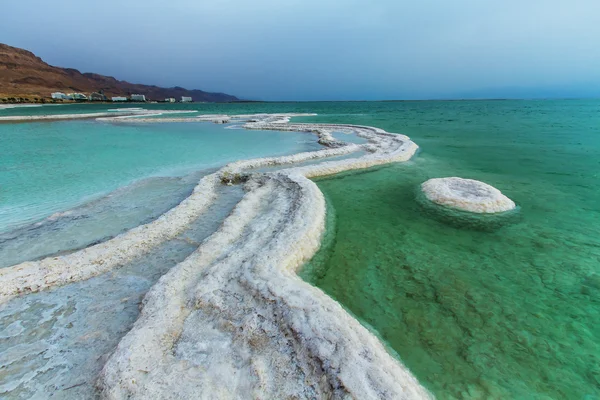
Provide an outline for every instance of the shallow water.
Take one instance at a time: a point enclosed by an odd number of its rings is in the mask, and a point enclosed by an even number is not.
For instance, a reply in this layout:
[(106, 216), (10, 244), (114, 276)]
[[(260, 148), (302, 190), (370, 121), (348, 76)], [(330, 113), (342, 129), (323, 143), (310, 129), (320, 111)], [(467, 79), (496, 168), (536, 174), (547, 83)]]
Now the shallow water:
[(0, 140), (2, 144), (0, 162), (0, 233), (41, 220), (59, 211), (64, 211), (142, 179), (160, 176), (180, 176), (204, 169), (217, 167), (229, 162), (242, 159), (289, 154), (320, 148), (311, 134), (292, 132), (232, 130), (209, 123), (185, 124), (110, 124), (93, 121), (64, 121), (9, 124), (0, 124)]
[[(600, 214), (600, 100), (578, 101), (514, 101), (198, 104), (168, 106), (173, 109), (195, 109), (201, 113), (316, 112), (320, 116), (293, 120), (368, 125), (409, 135), (421, 148), (420, 154), (409, 163), (318, 181), (330, 204), (325, 245), (303, 274), (306, 279), (317, 284), (380, 334), (421, 381), (440, 398), (596, 398), (600, 396)], [(417, 202), (418, 185), (428, 179), (454, 175), (482, 180), (498, 187), (521, 206), (516, 216), (489, 229), (488, 221), (447, 218)], [(37, 297), (55, 292), (51, 291), (12, 300), (18, 307), (4, 315), (17, 315), (2, 319), (0, 341), (21, 342), (19, 317), (35, 335), (23, 354), (29, 354), (40, 383), (50, 375), (46, 389), (57, 385), (62, 389), (79, 383), (69, 375), (43, 374), (45, 354), (58, 361), (53, 352), (79, 346), (72, 338), (53, 347), (68, 323), (61, 317), (72, 312), (64, 297), (35, 305)], [(79, 309), (92, 316), (89, 333), (114, 338), (91, 347), (98, 357), (113, 346), (106, 344), (125, 332), (136, 317), (138, 301), (151, 283), (135, 278), (114, 281), (104, 289), (108, 293), (119, 282), (118, 294), (102, 304), (94, 296), (87, 311), (84, 298)], [(176, 255), (163, 263), (165, 270), (154, 270), (157, 278), (195, 244), (168, 245)], [(91, 377), (99, 366), (91, 357), (78, 364), (70, 360), (63, 365), (85, 365)], [(72, 105), (68, 112), (101, 111), (102, 105)], [(11, 374), (30, 371), (27, 357), (13, 366)], [(57, 330), (37, 341), (35, 332), (52, 330), (53, 319), (60, 320)], [(0, 174), (10, 169), (11, 163), (0, 165)], [(105, 319), (115, 322), (106, 328), (99, 327)], [(5, 382), (6, 369), (0, 368), (0, 382)], [(38, 107), (24, 113), (43, 112)], [(139, 145), (133, 141), (128, 154)], [(120, 305), (120, 298), (133, 297)], [(67, 389), (84, 391), (84, 386)], [(145, 107), (166, 108), (162, 104)]]
[(207, 171), (180, 177), (158, 177), (145, 179), (119, 189), (105, 196), (64, 212), (57, 213), (41, 221), (8, 232), (0, 233), (0, 268), (14, 265), (27, 260), (34, 260), (57, 254), (80, 249), (111, 238), (139, 225), (150, 222), (178, 204), (189, 195), (202, 176), (212, 171)]
[[(600, 163), (600, 102), (485, 102), (425, 104), (397, 117), (406, 125), (402, 131), (421, 146), (422, 152), (409, 163), (317, 181), (329, 202), (328, 241), (302, 275), (334, 297), (364, 322), (375, 328), (423, 384), (440, 398), (477, 398), (591, 399), (600, 397)], [(447, 221), (417, 201), (418, 186), (429, 178), (459, 176), (481, 180), (496, 186), (519, 204), (518, 216), (490, 229), (479, 229), (490, 221), (459, 220)], [(390, 129), (400, 123), (389, 114), (358, 117), (353, 122)], [(326, 116), (317, 118), (332, 123)]]
[(368, 140), (366, 139), (353, 134), (347, 134), (340, 132), (332, 132), (332, 136), (336, 139), (340, 141), (358, 144), (364, 144), (368, 142)]
[(94, 384), (96, 377), (110, 352), (114, 349), (121, 337), (127, 333), (139, 315), (139, 305), (144, 295), (159, 278), (175, 265), (182, 261), (196, 249), (201, 241), (213, 233), (243, 195), (243, 190), (238, 186), (229, 187), (223, 186), (217, 201), (185, 231), (123, 267), (90, 279), (47, 291), (16, 298), (0, 307), (0, 393), (0, 397), (16, 399), (41, 398), (95, 398)]

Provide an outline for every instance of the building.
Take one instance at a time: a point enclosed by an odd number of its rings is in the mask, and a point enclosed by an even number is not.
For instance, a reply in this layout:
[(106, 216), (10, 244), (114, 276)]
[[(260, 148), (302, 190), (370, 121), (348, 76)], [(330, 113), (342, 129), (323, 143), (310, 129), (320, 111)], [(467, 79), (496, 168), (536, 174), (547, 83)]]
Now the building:
[(137, 94), (133, 94), (130, 96), (130, 100), (132, 101), (145, 102), (146, 100), (145, 95)]
[(191, 102), (193, 101), (191, 97), (182, 96), (181, 98), (181, 102)]
[(113, 97), (110, 99), (114, 102), (126, 102), (128, 100), (127, 97), (119, 96), (115, 96), (117, 97)]
[(107, 101), (107, 97), (102, 93), (95, 92), (90, 94), (89, 99), (91, 101)]
[(60, 92), (56, 92), (51, 94), (52, 99), (63, 99), (61, 100), (67, 99), (67, 95), (64, 93)]
[(70, 93), (66, 96), (68, 96), (68, 98), (75, 100), (88, 100), (88, 97), (85, 95), (81, 93)]
[(174, 98), (165, 98), (165, 102), (174, 103), (176, 102), (176, 99)]

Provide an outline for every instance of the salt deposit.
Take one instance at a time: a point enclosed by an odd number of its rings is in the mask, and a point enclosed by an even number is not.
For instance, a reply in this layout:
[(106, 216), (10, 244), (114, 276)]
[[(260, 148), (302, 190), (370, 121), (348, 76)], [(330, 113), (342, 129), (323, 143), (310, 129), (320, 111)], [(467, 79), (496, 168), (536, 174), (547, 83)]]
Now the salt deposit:
[(421, 188), (427, 199), (435, 203), (457, 209), (477, 213), (496, 213), (511, 210), (516, 207), (515, 203), (494, 187), (482, 182), (470, 179), (466, 179), (455, 177), (439, 178), (431, 179), (422, 184)]
[[(389, 355), (379, 340), (324, 293), (299, 279), (294, 272), (317, 251), (324, 228), (325, 207), (324, 198), (314, 183), (306, 178), (409, 159), (417, 148), (406, 136), (392, 135), (369, 127), (291, 124), (284, 126), (263, 122), (258, 125), (247, 124), (246, 129), (309, 130), (327, 139), (331, 129), (351, 129), (357, 134), (370, 139), (376, 151), (359, 158), (323, 162), (319, 164), (287, 169), (278, 173), (251, 176), (247, 184), (247, 194), (220, 229), (193, 254), (163, 277), (146, 296), (141, 316), (107, 363), (98, 382), (103, 394), (107, 398), (236, 398), (242, 397), (355, 398), (426, 398), (430, 396), (400, 363)], [(226, 166), (218, 173), (228, 176), (245, 173), (261, 166), (290, 164), (315, 156), (313, 152), (291, 156), (235, 162)], [(323, 155), (340, 154), (358, 146), (354, 145), (317, 152)]]
[(325, 205), (323, 197), (315, 184), (298, 173), (289, 172), (253, 178), (248, 184), (249, 192), (223, 226), (189, 258), (166, 274), (145, 298), (141, 316), (106, 364), (98, 383), (105, 398), (220, 398), (260, 397), (271, 398), (395, 398), (399, 399), (428, 398), (428, 394), (399, 362), (389, 355), (378, 339), (323, 292), (301, 280), (294, 272), (318, 249), (324, 225)]
[[(404, 135), (391, 135), (375, 128), (346, 125), (270, 123), (271, 120), (286, 121), (291, 117), (304, 114), (279, 114), (266, 116), (260, 115), (244, 116), (243, 118), (263, 121), (244, 125), (247, 129), (275, 129), (293, 131), (307, 131), (316, 133), (324, 145), (335, 140), (329, 134), (330, 130), (351, 130), (358, 135), (369, 139), (370, 144), (360, 146), (352, 144), (342, 147), (273, 158), (265, 158), (236, 162), (225, 166), (221, 170), (202, 179), (188, 198), (153, 222), (135, 228), (110, 240), (67, 255), (46, 258), (38, 261), (25, 262), (11, 267), (0, 269), (0, 304), (16, 295), (39, 291), (92, 277), (117, 267), (148, 251), (161, 243), (174, 237), (202, 214), (215, 198), (215, 190), (225, 173), (239, 173), (243, 169), (251, 169), (266, 166), (288, 164), (309, 160), (347, 154), (368, 147), (371, 154), (354, 159), (326, 162), (310, 167), (303, 167), (307, 177), (319, 176), (409, 159), (418, 147)], [(109, 120), (127, 122), (131, 120), (116, 117)], [(163, 120), (150, 119), (146, 122)], [(208, 119), (212, 116), (204, 116)]]
[(84, 113), (76, 114), (56, 114), (34, 115), (8, 116), (0, 116), (0, 122), (16, 122), (39, 121), (69, 120), (76, 119), (85, 119), (107, 117), (113, 117), (117, 114), (124, 118), (140, 115), (141, 116), (151, 116), (167, 114), (172, 114), (189, 113), (189, 111), (169, 110), (148, 110), (136, 108), (123, 108), (121, 109), (114, 109), (107, 112)]
[[(288, 119), (299, 114), (235, 116), (203, 116), (199, 118), (168, 118), (169, 122), (243, 122), (245, 128), (313, 132), (328, 149), (295, 155), (234, 162), (203, 178), (190, 197), (155, 221), (131, 230), (106, 242), (69, 255), (20, 264), (0, 271), (0, 302), (23, 292), (37, 291), (91, 277), (119, 266), (175, 236), (202, 213), (215, 199), (215, 189), (218, 184), (245, 181), (246, 194), (216, 232), (202, 243), (195, 252), (164, 275), (145, 297), (140, 317), (107, 361), (98, 381), (101, 395), (106, 398), (235, 398), (246, 397), (269, 398), (383, 398), (406, 399), (429, 398), (429, 394), (400, 362), (390, 354), (376, 337), (323, 292), (301, 280), (295, 273), (318, 250), (325, 223), (325, 200), (318, 188), (309, 178), (410, 159), (418, 148), (408, 137), (365, 126), (318, 124), (291, 124)], [(355, 134), (369, 140), (365, 145), (347, 144), (330, 135), (334, 131)], [(162, 119), (129, 119), (113, 117), (104, 119), (113, 122), (166, 122)], [(265, 174), (254, 172), (258, 167), (289, 165), (287, 169)], [(355, 152), (360, 156), (327, 161), (327, 157), (346, 155)], [(293, 167), (294, 163), (323, 159), (320, 163)]]

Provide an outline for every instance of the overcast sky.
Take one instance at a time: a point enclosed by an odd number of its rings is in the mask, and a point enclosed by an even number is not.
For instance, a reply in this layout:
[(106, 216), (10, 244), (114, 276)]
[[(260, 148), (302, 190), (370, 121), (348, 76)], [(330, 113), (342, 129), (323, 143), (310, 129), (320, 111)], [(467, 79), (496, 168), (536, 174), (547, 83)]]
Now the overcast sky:
[(225, 92), (249, 99), (276, 100), (324, 100), (453, 98), (468, 97), (600, 96), (600, 0), (240, 0), (101, 0), (1, 0), (0, 42), (30, 50), (51, 64), (109, 75), (132, 82)]

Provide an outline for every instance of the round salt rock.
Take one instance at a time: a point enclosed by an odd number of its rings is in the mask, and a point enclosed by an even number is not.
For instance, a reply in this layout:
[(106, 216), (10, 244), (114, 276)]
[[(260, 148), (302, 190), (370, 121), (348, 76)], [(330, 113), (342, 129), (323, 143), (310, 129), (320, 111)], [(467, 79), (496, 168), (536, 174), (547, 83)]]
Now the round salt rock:
[(516, 207), (515, 203), (491, 185), (475, 180), (456, 177), (450, 177), (446, 178), (437, 178), (428, 180), (421, 185), (421, 189), (427, 199), (437, 204), (465, 211), (477, 213), (497, 213), (511, 210)]

